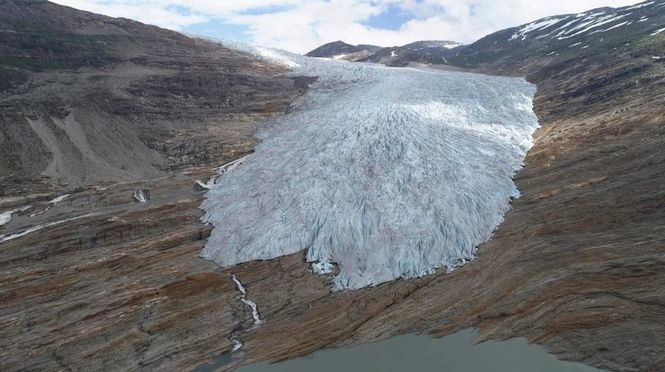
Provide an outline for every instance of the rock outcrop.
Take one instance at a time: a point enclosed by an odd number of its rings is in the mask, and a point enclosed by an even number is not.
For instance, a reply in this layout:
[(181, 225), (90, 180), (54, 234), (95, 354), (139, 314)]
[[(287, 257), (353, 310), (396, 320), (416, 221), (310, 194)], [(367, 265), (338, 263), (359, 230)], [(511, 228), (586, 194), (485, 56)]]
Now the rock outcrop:
[(461, 46), (461, 44), (451, 41), (438, 41), (420, 41), (408, 44), (402, 46), (383, 48), (368, 56), (357, 61), (364, 62), (371, 62), (384, 64), (390, 66), (403, 67), (403, 66), (423, 64), (432, 64), (447, 65), (450, 57), (454, 55)]
[(351, 45), (341, 41), (337, 41), (325, 44), (307, 53), (306, 56), (311, 57), (317, 57), (332, 58), (350, 61), (357, 61), (367, 57), (383, 48), (378, 46), (370, 45)]

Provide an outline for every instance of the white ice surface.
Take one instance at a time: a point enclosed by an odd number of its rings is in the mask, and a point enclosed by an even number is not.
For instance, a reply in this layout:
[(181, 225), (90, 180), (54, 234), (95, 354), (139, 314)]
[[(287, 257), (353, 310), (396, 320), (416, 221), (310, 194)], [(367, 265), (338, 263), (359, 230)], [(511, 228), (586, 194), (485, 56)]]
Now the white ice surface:
[(521, 167), (538, 122), (531, 109), (535, 87), (522, 79), (453, 72), (408, 69), (304, 57), (285, 52), (235, 44), (236, 48), (294, 68), (293, 74), (320, 77), (304, 98), (287, 114), (271, 122), (258, 134), (262, 141), (243, 163), (211, 187), (202, 206), (205, 211), (204, 221), (215, 226), (202, 255), (225, 267), (248, 261), (273, 258), (306, 250), (308, 262), (336, 263), (340, 270), (334, 281), (337, 289), (365, 287), (402, 277), (417, 277), (433, 273), (437, 267), (455, 268), (459, 263), (473, 258), (476, 247), (489, 239), (509, 208), (510, 198), (519, 195), (511, 176)]

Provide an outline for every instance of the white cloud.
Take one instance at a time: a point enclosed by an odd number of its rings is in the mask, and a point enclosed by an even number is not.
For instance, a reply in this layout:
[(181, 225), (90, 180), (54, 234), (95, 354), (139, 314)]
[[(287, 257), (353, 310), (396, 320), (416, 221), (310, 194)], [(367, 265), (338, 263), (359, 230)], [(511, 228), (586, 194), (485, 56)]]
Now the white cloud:
[(186, 26), (207, 21), (210, 18), (204, 13), (182, 14), (169, 7), (172, 4), (183, 3), (186, 1), (156, 1), (148, 0), (144, 1), (110, 0), (105, 1), (99, 0), (53, 0), (52, 2), (83, 10), (89, 11), (114, 17), (122, 17), (136, 20), (141, 22), (155, 25), (174, 30), (181, 30)]
[[(507, 27), (516, 26), (545, 16), (583, 11), (601, 6), (620, 6), (633, 4), (636, 0), (567, 0), (551, 1), (515, 0), (185, 0), (52, 0), (57, 3), (112, 16), (121, 16), (176, 30), (186, 30), (188, 26), (214, 19), (224, 23), (248, 26), (251, 42), (303, 53), (326, 42), (342, 40), (352, 43), (366, 43), (386, 46), (399, 45), (418, 40), (438, 39), (471, 42), (487, 34)], [(391, 5), (410, 15), (411, 19), (396, 30), (391, 30), (366, 26), (362, 22), (387, 10)], [(255, 11), (258, 9), (272, 9), (269, 13)]]

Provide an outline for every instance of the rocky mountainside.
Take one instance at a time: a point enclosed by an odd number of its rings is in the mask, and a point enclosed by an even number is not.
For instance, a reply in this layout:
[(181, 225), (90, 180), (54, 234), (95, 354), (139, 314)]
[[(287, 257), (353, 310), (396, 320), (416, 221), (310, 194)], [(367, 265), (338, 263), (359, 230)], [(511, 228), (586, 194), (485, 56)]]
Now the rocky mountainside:
[[(551, 25), (513, 27), (457, 49), (447, 62), (472, 71), (523, 76), (538, 85), (534, 108), (542, 125), (522, 170), (514, 179), (521, 193), (491, 241), (479, 247), (477, 259), (452, 273), (440, 272), (420, 279), (396, 281), (355, 291), (330, 292), (329, 280), (312, 272), (302, 252), (272, 260), (253, 262), (222, 270), (198, 257), (211, 230), (200, 222), (202, 193), (192, 190), (193, 181), (213, 175), (217, 164), (251, 151), (258, 119), (283, 111), (305, 85), (279, 75), (284, 69), (208, 43), (130, 21), (106, 18), (46, 3), (13, 0), (0, 3), (3, 55), (15, 55), (1, 64), (6, 83), (2, 93), (2, 172), (5, 197), (0, 198), (0, 304), (0, 370), (190, 369), (213, 362), (222, 369), (262, 360), (274, 361), (303, 355), (320, 348), (380, 340), (398, 334), (417, 332), (444, 335), (466, 327), (478, 327), (483, 338), (527, 337), (560, 357), (618, 371), (665, 370), (665, 227), (665, 152), (665, 57), (664, 1), (649, 1), (636, 8), (607, 9), (567, 16)], [(123, 138), (110, 148), (137, 138), (164, 166), (155, 178), (74, 188), (58, 193), (36, 187), (33, 180), (53, 161), (54, 140), (82, 144), (68, 116), (71, 109), (87, 137), (117, 127)], [(235, 98), (224, 95), (228, 88), (248, 93), (237, 111), (226, 114)], [(133, 190), (150, 189), (152, 198), (146, 203), (130, 202)], [(263, 323), (255, 329), (252, 310), (241, 301), (247, 297), (256, 303)], [(76, 37), (77, 53), (56, 52), (71, 37)], [(40, 66), (43, 55), (53, 55), (59, 66)], [(224, 77), (219, 93), (208, 88), (215, 77)], [(238, 339), (245, 345), (231, 355)], [(66, 31), (50, 36), (60, 24)], [(233, 278), (244, 284), (242, 295)]]
[(389, 48), (384, 48), (358, 61), (381, 63), (390, 66), (405, 66), (411, 63), (426, 64), (447, 64), (447, 58), (455, 54), (455, 51), (462, 45), (452, 41), (419, 41), (402, 46)]
[(366, 45), (361, 45), (355, 46), (339, 41), (334, 42), (323, 45), (307, 53), (306, 56), (332, 58), (356, 62), (371, 62), (380, 63), (391, 66), (405, 66), (410, 63), (431, 64), (439, 64), (447, 62), (446, 58), (455, 54), (454, 50), (462, 45), (452, 41), (433, 41), (419, 41), (402, 46), (390, 47), (385, 48), (376, 46)]
[(255, 142), (253, 136), (258, 122), (287, 108), (292, 99), (304, 91), (305, 84), (297, 79), (280, 77), (285, 68), (262, 63), (248, 56), (213, 43), (124, 19), (114, 19), (72, 9), (39, 0), (9, 0), (0, 2), (0, 141), (0, 195), (14, 193), (12, 186), (18, 180), (41, 182), (44, 175), (70, 186), (83, 186), (101, 182), (144, 179), (162, 174), (165, 170), (192, 165), (199, 165), (237, 156), (250, 150)]
[(612, 60), (626, 53), (636, 53), (632, 57), (653, 56), (659, 50), (665, 26), (665, 3), (661, 0), (643, 2), (637, 5), (618, 8), (600, 8), (577, 14), (547, 17), (525, 25), (500, 31), (485, 37), (472, 44), (458, 48), (449, 62), (471, 68), (490, 66), (495, 69), (523, 75), (527, 75), (542, 67), (556, 61), (560, 63), (572, 60), (595, 62), (600, 62), (611, 56)]
[(518, 27), (505, 30), (489, 35), (470, 45), (458, 48), (455, 55), (447, 59), (450, 64), (479, 71), (519, 76), (525, 76), (544, 90), (542, 96), (547, 96), (547, 102), (541, 101), (538, 105), (552, 118), (568, 117), (590, 111), (590, 108), (608, 110), (620, 100), (624, 102), (639, 97), (649, 97), (647, 106), (651, 107), (662, 99), (663, 72), (665, 67), (665, 1), (657, 0), (620, 8), (601, 8), (578, 14), (549, 17)]
[(367, 57), (380, 50), (382, 47), (371, 45), (351, 45), (341, 41), (337, 41), (325, 44), (307, 53), (306, 56), (311, 57), (317, 57), (332, 58), (353, 61), (357, 61)]
[[(656, 0), (619, 8), (600, 8), (581, 13), (546, 17), (524, 25), (499, 31), (468, 45), (447, 41), (420, 41), (400, 47), (383, 48), (366, 57), (355, 60), (381, 63), (393, 66), (404, 66), (410, 63), (423, 63), (435, 65), (450, 65), (468, 68), (490, 69), (504, 73), (525, 76), (554, 61), (562, 61), (574, 59), (580, 61), (586, 58), (593, 62), (601, 62), (618, 53), (631, 52), (651, 57), (659, 45), (659, 35), (665, 34), (665, 16), (662, 1)], [(323, 57), (333, 57), (333, 55), (319, 55)]]

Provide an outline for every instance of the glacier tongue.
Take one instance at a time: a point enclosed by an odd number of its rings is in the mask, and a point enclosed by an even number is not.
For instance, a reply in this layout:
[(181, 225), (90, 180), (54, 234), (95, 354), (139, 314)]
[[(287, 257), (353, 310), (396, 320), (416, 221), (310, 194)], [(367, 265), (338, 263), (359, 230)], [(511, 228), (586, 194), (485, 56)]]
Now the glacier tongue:
[(241, 167), (235, 169), (210, 188), (202, 207), (205, 211), (204, 221), (212, 223), (214, 228), (202, 256), (224, 266), (260, 259), (269, 259), (307, 249), (308, 262), (336, 263), (339, 270), (334, 282), (337, 289), (355, 289), (404, 277), (417, 277), (429, 274), (441, 266), (452, 270), (460, 263), (473, 258), (476, 247), (489, 239), (509, 208), (510, 198), (519, 195), (511, 177), (522, 165), (538, 123), (531, 107), (535, 87), (522, 79), (464, 73), (398, 68), (303, 57), (280, 51), (235, 45), (238, 49), (290, 66), (297, 75), (320, 76), (318, 80), (290, 113), (272, 121), (258, 134), (262, 141)]

